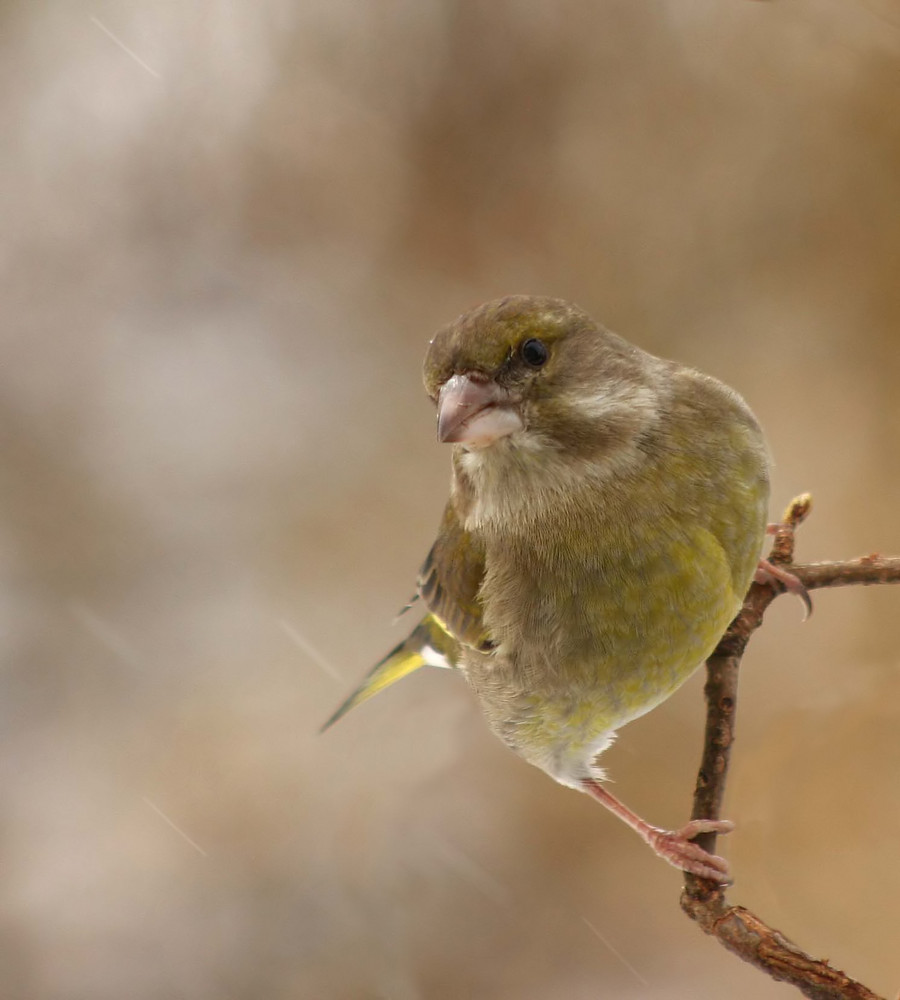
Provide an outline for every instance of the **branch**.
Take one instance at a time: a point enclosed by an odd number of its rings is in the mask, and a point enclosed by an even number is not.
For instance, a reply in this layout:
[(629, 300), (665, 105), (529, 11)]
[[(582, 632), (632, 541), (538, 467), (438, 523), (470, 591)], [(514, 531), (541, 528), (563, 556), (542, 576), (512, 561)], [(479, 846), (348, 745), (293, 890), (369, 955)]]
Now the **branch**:
[[(707, 933), (717, 938), (726, 948), (775, 979), (792, 984), (811, 1000), (881, 1000), (876, 994), (824, 961), (812, 958), (745, 908), (727, 903), (724, 886), (687, 874), (680, 906)], [(692, 818), (719, 819), (734, 731), (739, 665), (752, 633), (761, 625), (766, 608), (783, 590), (776, 591), (771, 585), (753, 583), (742, 608), (707, 662), (708, 679), (705, 688), (707, 715), (703, 754), (695, 790)], [(854, 584), (900, 583), (900, 559), (872, 555), (853, 560), (802, 565), (793, 563), (794, 529), (805, 519), (812, 505), (809, 494), (796, 498), (787, 509), (783, 523), (777, 526), (769, 562), (786, 567), (809, 590)], [(705, 834), (695, 839), (704, 849), (714, 852), (716, 834)]]

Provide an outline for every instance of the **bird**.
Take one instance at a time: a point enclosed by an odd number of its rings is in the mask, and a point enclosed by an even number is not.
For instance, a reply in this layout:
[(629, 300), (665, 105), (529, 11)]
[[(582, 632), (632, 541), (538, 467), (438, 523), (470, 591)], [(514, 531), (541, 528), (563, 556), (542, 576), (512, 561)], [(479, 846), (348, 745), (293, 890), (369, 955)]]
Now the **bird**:
[(767, 526), (771, 460), (760, 424), (740, 395), (717, 379), (676, 362), (656, 357), (602, 326), (576, 305), (549, 296), (511, 295), (477, 306), (440, 330), (429, 343), (423, 369), (425, 390), (437, 408), (437, 440), (452, 447), (451, 491), (434, 543), (418, 575), (416, 594), (426, 613), (410, 635), (377, 664), (322, 728), (330, 726), (355, 706), (422, 666), (450, 667), (465, 675), (490, 729), (516, 754), (564, 785), (588, 793), (631, 827), (663, 860), (686, 872), (721, 883), (730, 880), (728, 862), (692, 841), (700, 833), (728, 833), (734, 826), (725, 819), (694, 819), (674, 831), (650, 825), (609, 791), (597, 759), (624, 725), (647, 713), (673, 694), (709, 656), (739, 609), (753, 579), (771, 579), (772, 566), (759, 558)]

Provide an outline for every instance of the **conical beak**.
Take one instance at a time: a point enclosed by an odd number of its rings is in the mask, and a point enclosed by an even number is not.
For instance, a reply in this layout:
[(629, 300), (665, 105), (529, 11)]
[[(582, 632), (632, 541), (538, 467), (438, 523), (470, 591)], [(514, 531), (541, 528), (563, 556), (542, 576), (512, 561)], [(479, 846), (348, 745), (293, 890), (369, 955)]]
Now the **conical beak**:
[(461, 443), (473, 448), (485, 447), (499, 438), (509, 435), (523, 427), (522, 419), (513, 407), (508, 393), (493, 381), (467, 375), (457, 374), (448, 379), (441, 388), (438, 400), (438, 440), (444, 443)]

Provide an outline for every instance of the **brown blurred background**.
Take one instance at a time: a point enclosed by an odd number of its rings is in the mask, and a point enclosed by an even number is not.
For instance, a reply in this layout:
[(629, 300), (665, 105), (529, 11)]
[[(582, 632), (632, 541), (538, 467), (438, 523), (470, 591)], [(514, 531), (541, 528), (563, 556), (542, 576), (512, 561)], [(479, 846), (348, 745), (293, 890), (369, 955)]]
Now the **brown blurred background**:
[[(798, 543), (803, 560), (900, 550), (900, 1), (607, 0), (603, 3), (449, 0), (146, 3), (9, 0), (0, 7), (0, 93), (3, 298), (0, 626), (4, 640), (0, 774), (0, 993), (5, 999), (316, 998), (391, 1000), (794, 997), (732, 958), (680, 915), (679, 878), (604, 811), (517, 760), (488, 734), (461, 679), (439, 671), (410, 679), (319, 737), (318, 724), (401, 632), (390, 621), (409, 594), (447, 493), (448, 453), (434, 442), (432, 413), (418, 380), (430, 333), (473, 303), (519, 291), (568, 296), (647, 349), (697, 365), (738, 387), (762, 418), (778, 461), (772, 513), (809, 488), (818, 504)], [(738, 880), (731, 897), (886, 995), (900, 990), (896, 908), (900, 882), (900, 588), (822, 593), (806, 625), (798, 601), (778, 601), (744, 663), (739, 733), (726, 813), (739, 824), (726, 846)], [(623, 798), (653, 821), (673, 826), (687, 818), (702, 732), (701, 677), (625, 732), (605, 761)]]

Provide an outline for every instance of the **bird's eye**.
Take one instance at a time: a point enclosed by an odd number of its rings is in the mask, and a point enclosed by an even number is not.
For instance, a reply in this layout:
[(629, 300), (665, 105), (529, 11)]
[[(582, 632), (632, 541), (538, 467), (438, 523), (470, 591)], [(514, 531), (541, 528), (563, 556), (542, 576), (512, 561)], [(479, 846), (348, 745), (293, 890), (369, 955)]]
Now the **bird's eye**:
[(543, 341), (533, 338), (523, 342), (520, 348), (520, 353), (523, 360), (530, 366), (536, 368), (542, 367), (548, 359), (549, 355), (549, 350)]

